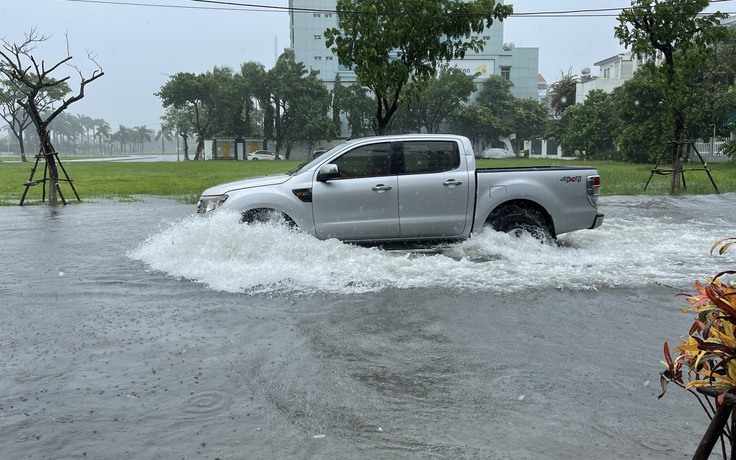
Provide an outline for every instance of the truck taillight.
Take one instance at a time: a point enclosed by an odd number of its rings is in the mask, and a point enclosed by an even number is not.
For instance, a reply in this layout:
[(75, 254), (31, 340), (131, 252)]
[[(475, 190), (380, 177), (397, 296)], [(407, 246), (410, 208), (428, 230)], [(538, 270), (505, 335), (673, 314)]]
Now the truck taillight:
[(592, 206), (597, 208), (598, 204), (598, 200), (600, 193), (600, 175), (595, 175), (593, 176), (588, 176), (586, 181), (587, 187), (587, 197), (589, 201)]

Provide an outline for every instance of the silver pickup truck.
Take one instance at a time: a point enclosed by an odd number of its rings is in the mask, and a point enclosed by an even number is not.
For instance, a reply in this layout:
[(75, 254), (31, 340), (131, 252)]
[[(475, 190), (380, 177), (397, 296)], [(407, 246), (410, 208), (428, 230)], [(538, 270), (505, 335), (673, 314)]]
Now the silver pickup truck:
[(563, 233), (581, 229), (592, 229), (601, 225), (603, 218), (597, 207), (601, 179), (593, 167), (526, 167), (477, 169), (472, 144), (466, 137), (454, 135), (401, 135), (355, 139), (339, 145), (288, 173), (244, 180), (215, 186), (203, 191), (196, 210), (204, 215), (218, 209), (239, 212), (242, 222), (257, 222), (277, 218), (321, 239), (334, 238), (348, 242), (371, 243), (446, 241), (465, 239), (486, 225), (503, 232), (528, 232), (541, 239), (552, 239)]

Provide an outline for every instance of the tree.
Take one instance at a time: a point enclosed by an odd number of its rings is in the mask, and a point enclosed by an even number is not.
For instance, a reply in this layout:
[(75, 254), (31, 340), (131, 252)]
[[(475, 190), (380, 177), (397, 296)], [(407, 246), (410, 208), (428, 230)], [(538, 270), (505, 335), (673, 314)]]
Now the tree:
[(33, 53), (37, 43), (45, 41), (47, 37), (39, 35), (35, 30), (31, 30), (20, 44), (13, 44), (3, 39), (0, 51), (0, 71), (22, 95), (19, 104), (28, 114), (39, 136), (41, 153), (45, 156), (46, 164), (49, 174), (50, 185), (48, 191), (49, 204), (56, 204), (59, 178), (55, 156), (56, 152), (49, 136), (48, 125), (72, 104), (82, 99), (85, 95), (85, 89), (88, 84), (104, 75), (102, 69), (95, 61), (93, 56), (87, 55), (96, 68), (90, 77), (85, 77), (80, 69), (74, 67), (78, 72), (79, 85), (77, 94), (70, 97), (64, 97), (58, 107), (44, 114), (45, 100), (50, 91), (57, 90), (72, 77), (68, 76), (57, 79), (51, 75), (63, 65), (71, 63), (73, 57), (69, 54), (54, 64), (47, 66), (44, 60), (38, 61)]
[(507, 136), (514, 132), (513, 124), (514, 118), (515, 103), (516, 99), (511, 92), (513, 83), (507, 79), (499, 75), (492, 75), (481, 87), (477, 99), (477, 104), (487, 109), (487, 116), (485, 130), (484, 134), (487, 141), (494, 142), (501, 136)]
[(197, 146), (194, 160), (200, 159), (204, 148), (204, 140), (212, 135), (215, 124), (216, 112), (213, 108), (214, 90), (214, 79), (208, 78), (207, 74), (196, 74), (185, 72), (179, 72), (170, 77), (168, 82), (155, 94), (160, 97), (165, 108), (173, 108), (187, 116), (189, 125), (197, 135)]
[(350, 137), (364, 137), (370, 134), (372, 130), (372, 116), (375, 105), (374, 100), (368, 93), (368, 89), (357, 83), (354, 83), (345, 88), (345, 93), (339, 98), (339, 110), (346, 115)]
[[(189, 147), (188, 142), (191, 132), (191, 125), (188, 113), (183, 109), (177, 109), (173, 107), (169, 107), (161, 118), (167, 126), (171, 126), (176, 136), (181, 137), (183, 145), (184, 158), (185, 162), (189, 160)], [(177, 142), (177, 150), (178, 148), (178, 140)]]
[(294, 61), (293, 52), (286, 52), (281, 55), (272, 69), (267, 72), (267, 86), (270, 97), (270, 105), (273, 109), (275, 152), (278, 156), (282, 147), (287, 146), (286, 158), (288, 158), (291, 144), (300, 140), (310, 142), (320, 139), (332, 139), (335, 135), (335, 128), (331, 118), (327, 116), (330, 102), (329, 92), (325, 86), (317, 77), (317, 71), (307, 71), (303, 63)]
[[(11, 80), (2, 80), (0, 83), (0, 115), (8, 124), (8, 130), (16, 139), (19, 146), (19, 150), (22, 162), (27, 162), (24, 138), (24, 132), (32, 123), (29, 112), (28, 114), (21, 104), (24, 94)], [(39, 96), (38, 102), (41, 112), (47, 110), (54, 102), (58, 102), (64, 96), (70, 92), (70, 87), (65, 83), (63, 83), (51, 88), (44, 94)]]
[(451, 68), (443, 67), (437, 76), (429, 80), (425, 91), (421, 92), (416, 101), (411, 104), (412, 109), (418, 118), (419, 124), (425, 128), (428, 133), (439, 133), (441, 123), (449, 119), (462, 105), (468, 101), (470, 96), (476, 89), (472, 75), (467, 75), (457, 68)]
[(575, 76), (573, 76), (570, 69), (567, 74), (561, 73), (561, 79), (551, 85), (548, 90), (548, 97), (555, 116), (560, 117), (562, 116), (567, 108), (575, 103), (576, 99), (576, 93), (577, 81)]
[(546, 105), (532, 99), (515, 99), (514, 112), (512, 124), (513, 131), (516, 133), (516, 141), (517, 152), (521, 151), (521, 146), (523, 146), (523, 141), (536, 137), (542, 137), (548, 132), (548, 110)]
[(235, 77), (239, 80), (240, 95), (243, 107), (243, 123), (245, 136), (263, 135), (262, 117), (259, 123), (255, 101), (261, 102), (268, 99), (265, 95), (265, 69), (263, 65), (252, 60), (241, 65), (240, 73)]
[(143, 153), (144, 144), (151, 142), (151, 138), (152, 130), (145, 126), (141, 125), (133, 128), (133, 138), (135, 142), (139, 144), (139, 153)]
[(111, 135), (111, 128), (108, 122), (103, 119), (97, 119), (94, 121), (95, 125), (94, 139), (99, 142), (99, 154), (104, 154), (103, 143), (109, 140)]
[(559, 140), (567, 150), (579, 150), (588, 159), (610, 159), (611, 154), (616, 154), (615, 141), (620, 129), (619, 120), (615, 115), (612, 97), (601, 90), (593, 90), (588, 95), (584, 103), (571, 106), (567, 109), (564, 116), (569, 119), (565, 133)]
[(325, 30), (326, 45), (337, 55), (340, 64), (354, 71), (359, 82), (375, 94), (375, 107), (373, 127), (376, 134), (384, 134), (388, 129), (392, 119), (402, 101), (413, 96), (405, 88), (410, 80), (415, 83), (414, 89), (421, 89), (436, 72), (440, 63), (458, 58), (463, 58), (467, 50), (481, 51), (485, 43), (479, 34), (496, 20), (502, 20), (514, 11), (511, 5), (498, 4), (493, 0), (448, 1), (430, 0), (337, 0), (338, 28)]
[(681, 190), (683, 145), (686, 140), (687, 123), (685, 110), (688, 88), (684, 78), (687, 68), (702, 65), (702, 58), (711, 53), (709, 46), (715, 43), (723, 36), (724, 28), (717, 23), (726, 16), (720, 13), (705, 15), (701, 13), (709, 4), (709, 0), (633, 0), (631, 9), (623, 9), (618, 18), (620, 23), (615, 29), (615, 36), (637, 56), (651, 58), (660, 53), (663, 61), (661, 65), (651, 60), (645, 68), (653, 77), (663, 96), (663, 102), (672, 126), (671, 145), (672, 174), (671, 193), (675, 194)]
[(616, 142), (623, 159), (632, 162), (653, 162), (661, 155), (670, 135), (666, 126), (666, 119), (664, 115), (663, 98), (660, 90), (645, 72), (637, 72), (632, 78), (612, 92), (616, 116), (621, 120), (621, 130)]
[(472, 104), (474, 105), (463, 106), (452, 115), (451, 124), (455, 132), (467, 136), (476, 146), (486, 142), (487, 137), (488, 127), (493, 125), (496, 121), (490, 109), (484, 105)]
[(156, 132), (156, 141), (160, 140), (161, 144), (162, 154), (165, 154), (165, 141), (169, 141), (173, 140), (173, 136), (174, 126), (169, 123), (165, 122), (161, 124), (160, 130)]

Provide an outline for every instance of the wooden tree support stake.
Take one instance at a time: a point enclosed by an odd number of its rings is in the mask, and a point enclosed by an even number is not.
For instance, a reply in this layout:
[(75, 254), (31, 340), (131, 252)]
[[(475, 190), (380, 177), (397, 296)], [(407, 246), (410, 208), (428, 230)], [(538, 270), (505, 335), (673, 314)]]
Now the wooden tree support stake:
[(690, 140), (691, 141), (678, 142), (691, 147), (698, 157), (703, 167), (687, 168), (681, 168), (677, 171), (665, 168), (659, 168), (662, 155), (658, 157), (654, 167), (651, 171), (651, 173), (645, 185), (644, 190), (646, 190), (652, 178), (655, 174), (662, 175), (669, 175), (679, 171), (682, 182), (683, 189), (686, 189), (686, 184), (684, 172), (689, 171), (705, 171), (707, 174), (717, 194), (720, 192), (711, 174), (711, 171), (707, 164), (697, 149), (694, 141)]
[[(56, 152), (45, 153), (41, 152), (35, 156), (35, 163), (31, 170), (30, 176), (28, 180), (25, 184), (25, 189), (22, 195), (19, 205), (23, 206), (27, 194), (30, 187), (41, 184), (42, 186), (42, 203), (46, 198), (46, 182), (49, 182), (49, 187), (55, 187), (58, 194), (65, 206), (67, 203), (62, 193), (59, 182), (63, 181), (68, 183), (74, 193), (77, 200), (82, 202), (73, 184), (73, 180), (69, 178), (68, 174)], [(64, 177), (57, 177), (57, 182), (51, 184), (51, 179), (48, 174), (48, 169), (49, 159), (52, 159), (62, 170)], [(45, 162), (43, 178), (34, 181), (33, 178), (36, 172), (39, 161), (43, 158)]]

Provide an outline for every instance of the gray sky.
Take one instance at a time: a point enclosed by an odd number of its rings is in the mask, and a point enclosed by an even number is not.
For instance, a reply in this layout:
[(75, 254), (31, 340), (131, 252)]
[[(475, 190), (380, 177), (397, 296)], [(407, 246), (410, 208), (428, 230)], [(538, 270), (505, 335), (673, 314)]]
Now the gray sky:
[[(289, 43), (289, 16), (285, 9), (288, 0), (246, 0), (251, 4), (277, 6), (284, 10), (225, 7), (188, 0), (99, 0), (104, 3), (58, 0), (0, 0), (0, 37), (11, 43), (19, 43), (32, 28), (51, 38), (38, 48), (37, 54), (48, 63), (55, 63), (66, 56), (66, 34), (75, 64), (89, 77), (95, 67), (87, 58), (87, 52), (92, 53), (105, 72), (104, 76), (87, 86), (85, 98), (70, 107), (70, 112), (107, 120), (115, 131), (120, 124), (130, 127), (144, 125), (158, 130), (163, 109), (159, 99), (154, 95), (173, 73), (184, 71), (198, 73), (210, 70), (215, 66), (229, 66), (237, 70), (242, 62), (257, 61), (271, 69), (276, 57)], [(617, 10), (600, 17), (511, 17), (504, 22), (505, 40), (519, 47), (539, 47), (540, 72), (550, 84), (570, 70), (577, 75), (584, 66), (596, 72), (593, 63), (622, 52), (623, 48), (613, 36)], [(574, 10), (629, 7), (630, 0), (511, 0), (516, 13), (559, 12)], [(736, 0), (716, 3), (707, 11), (736, 11)], [(65, 69), (68, 75), (76, 76), (75, 69)], [(72, 84), (75, 91), (78, 84), (76, 79)], [(145, 5), (170, 5), (165, 7)]]

